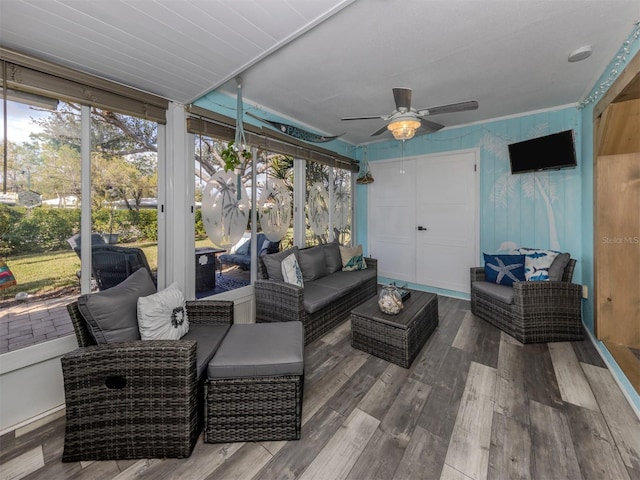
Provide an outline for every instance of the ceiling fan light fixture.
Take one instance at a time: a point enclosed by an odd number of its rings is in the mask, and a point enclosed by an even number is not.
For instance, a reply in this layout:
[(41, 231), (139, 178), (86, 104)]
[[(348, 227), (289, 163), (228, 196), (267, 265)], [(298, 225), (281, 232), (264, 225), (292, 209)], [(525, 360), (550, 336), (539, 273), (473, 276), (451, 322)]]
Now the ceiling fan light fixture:
[(409, 140), (415, 135), (415, 131), (421, 126), (421, 122), (412, 116), (401, 116), (391, 122), (387, 127), (387, 128), (393, 135), (396, 140)]

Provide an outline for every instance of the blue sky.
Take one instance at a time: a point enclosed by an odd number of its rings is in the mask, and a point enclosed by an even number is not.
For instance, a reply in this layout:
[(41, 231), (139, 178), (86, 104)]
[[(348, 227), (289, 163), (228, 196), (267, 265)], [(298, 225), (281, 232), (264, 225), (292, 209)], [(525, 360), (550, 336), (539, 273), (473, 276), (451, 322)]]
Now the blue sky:
[[(46, 117), (49, 113), (35, 109), (28, 105), (16, 102), (8, 101), (7, 106), (8, 125), (7, 130), (8, 140), (15, 143), (21, 143), (29, 141), (29, 134), (41, 130), (38, 126), (33, 123), (32, 118), (39, 118)], [(4, 129), (0, 128), (0, 139), (4, 136)], [(0, 125), (2, 125), (4, 116), (0, 116)], [(2, 107), (0, 107), (0, 112), (2, 111)]]

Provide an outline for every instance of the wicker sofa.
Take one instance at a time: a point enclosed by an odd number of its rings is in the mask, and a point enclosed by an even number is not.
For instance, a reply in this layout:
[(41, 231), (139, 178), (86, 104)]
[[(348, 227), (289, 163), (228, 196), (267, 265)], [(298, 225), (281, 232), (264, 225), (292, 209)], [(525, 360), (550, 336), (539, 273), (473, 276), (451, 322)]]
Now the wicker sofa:
[(498, 285), (486, 281), (484, 267), (474, 267), (470, 269), (471, 293), (471, 307), (472, 313), (504, 331), (523, 343), (529, 343), (582, 340), (584, 332), (581, 317), (581, 286), (571, 282), (576, 263), (575, 259), (570, 259), (563, 271), (561, 281), (519, 281), (510, 286)]
[[(79, 348), (63, 356), (61, 360), (63, 373), (66, 408), (66, 424), (63, 462), (145, 458), (185, 458), (191, 454), (203, 425), (203, 400), (207, 366), (233, 322), (233, 301), (187, 301), (186, 308), (190, 326), (188, 333), (181, 340), (123, 341), (98, 345), (79, 304), (83, 297), (67, 306), (74, 328)], [(116, 310), (121, 306), (117, 304), (135, 289), (132, 283), (138, 281), (140, 276), (148, 276), (142, 281), (151, 282), (146, 271), (141, 269), (117, 286), (92, 295), (103, 295), (106, 305)]]
[[(343, 271), (337, 242), (331, 243), (298, 250), (296, 247), (280, 253), (258, 257), (258, 278), (255, 282), (256, 322), (302, 321), (305, 331), (305, 344), (312, 342), (348, 318), (352, 309), (377, 293), (377, 259), (365, 258), (367, 269), (352, 271)], [(304, 287), (287, 283), (271, 275), (265, 263), (277, 258), (281, 261), (291, 252), (297, 255), (304, 279)]]

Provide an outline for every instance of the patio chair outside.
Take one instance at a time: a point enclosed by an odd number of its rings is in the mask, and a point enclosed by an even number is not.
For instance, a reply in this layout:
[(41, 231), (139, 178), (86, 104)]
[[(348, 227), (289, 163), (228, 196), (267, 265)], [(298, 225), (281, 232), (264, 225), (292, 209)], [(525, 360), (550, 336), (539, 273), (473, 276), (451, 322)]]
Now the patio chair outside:
[(155, 277), (149, 266), (148, 262), (144, 253), (140, 248), (122, 247), (104, 244), (105, 245), (97, 245), (92, 247), (92, 273), (99, 290), (105, 290), (119, 284), (137, 270), (144, 267), (150, 274), (155, 284)]
[[(67, 241), (72, 249), (76, 252), (76, 254), (80, 257), (81, 253), (80, 248), (81, 250), (81, 237), (79, 233), (67, 239)], [(99, 245), (107, 245), (103, 238), (101, 234), (95, 233), (91, 233), (91, 243), (92, 247)]]

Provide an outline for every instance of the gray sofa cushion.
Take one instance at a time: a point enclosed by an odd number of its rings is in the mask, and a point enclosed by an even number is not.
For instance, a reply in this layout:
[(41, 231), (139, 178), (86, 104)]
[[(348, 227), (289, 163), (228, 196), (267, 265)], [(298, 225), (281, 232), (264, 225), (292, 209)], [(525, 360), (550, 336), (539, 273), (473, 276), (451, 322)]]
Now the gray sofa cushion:
[(315, 280), (314, 282), (305, 283), (304, 292), (303, 305), (306, 312), (310, 314), (314, 313), (342, 296), (346, 293), (335, 288), (317, 284)]
[(299, 263), (298, 248), (295, 246), (291, 248), (281, 252), (272, 254), (264, 255), (261, 258), (264, 264), (268, 274), (268, 278), (271, 280), (277, 280), (284, 281), (282, 274), (281, 268), (281, 264), (284, 259), (292, 253), (294, 253)]
[(200, 378), (206, 369), (209, 362), (216, 352), (230, 327), (229, 325), (218, 325), (196, 324), (191, 324), (189, 332), (183, 336), (181, 340), (195, 340), (197, 344), (196, 362), (197, 378)]
[(325, 259), (325, 254), (321, 245), (316, 246), (299, 250), (297, 256), (299, 265), (303, 275), (303, 279), (305, 283), (326, 276), (328, 272)]
[(486, 294), (504, 303), (509, 305), (513, 303), (513, 287), (509, 286), (501, 285), (484, 281), (477, 281), (472, 283), (472, 289), (475, 289), (477, 292)]
[(548, 271), (549, 281), (562, 281), (564, 271), (570, 260), (570, 253), (561, 253), (554, 259)]
[(325, 257), (325, 261), (327, 268), (329, 274), (342, 270), (342, 261), (339, 247), (339, 243), (336, 241), (335, 241), (322, 245), (322, 247)]
[(147, 269), (141, 268), (117, 285), (101, 292), (81, 295), (78, 299), (78, 308), (87, 323), (90, 333), (98, 344), (106, 344), (140, 340), (137, 317), (137, 301), (139, 297), (144, 297), (156, 293), (156, 288)]
[(215, 355), (208, 365), (207, 371), (209, 379), (224, 378), (240, 378), (265, 376), (302, 375), (304, 370), (304, 330), (301, 322), (294, 321), (290, 322), (259, 323), (255, 324), (233, 324)]
[(354, 288), (364, 283), (368, 280), (377, 276), (375, 271), (371, 269), (365, 269), (367, 270), (347, 271), (338, 271), (332, 274), (316, 280), (312, 283), (314, 284), (335, 289), (345, 293)]

